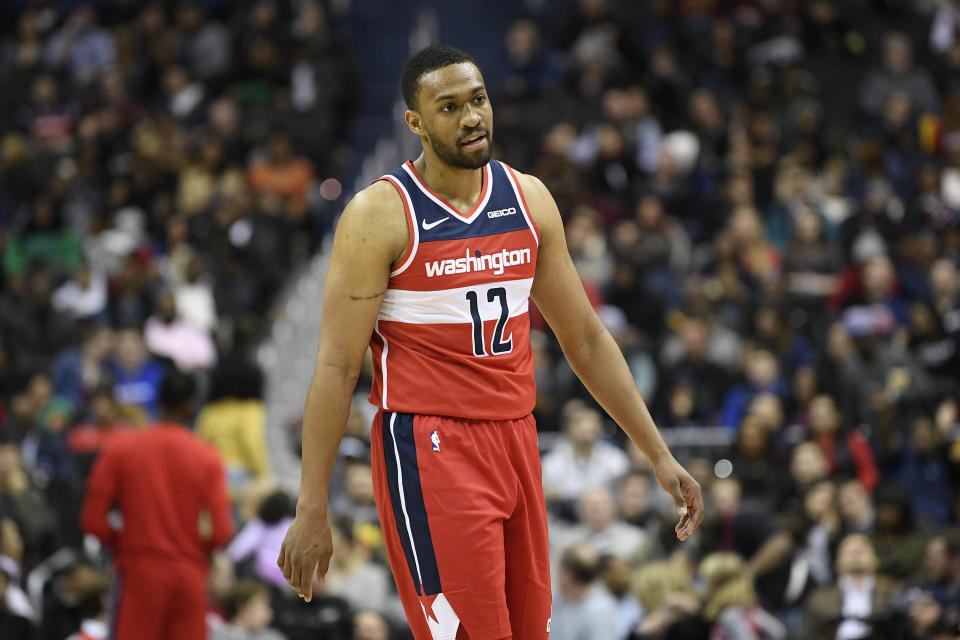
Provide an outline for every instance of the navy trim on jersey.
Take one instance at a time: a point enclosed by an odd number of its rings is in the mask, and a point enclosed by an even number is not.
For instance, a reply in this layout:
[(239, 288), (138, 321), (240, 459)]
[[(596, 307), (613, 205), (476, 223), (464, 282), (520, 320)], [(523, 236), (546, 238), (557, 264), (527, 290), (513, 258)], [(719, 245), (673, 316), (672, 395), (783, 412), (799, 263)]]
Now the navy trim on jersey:
[(418, 225), (419, 243), (474, 238), (530, 229), (521, 210), (521, 206), (506, 174), (506, 168), (496, 160), (490, 160), (491, 180), (487, 188), (491, 190), (487, 203), (472, 222), (466, 222), (452, 215), (423, 192), (420, 186), (402, 167), (389, 174), (402, 183), (410, 197), (414, 224)]
[(421, 486), (414, 435), (414, 415), (383, 412), (382, 417), (384, 456), (391, 501), (398, 533), (413, 581), (419, 596), (441, 593), (440, 577)]

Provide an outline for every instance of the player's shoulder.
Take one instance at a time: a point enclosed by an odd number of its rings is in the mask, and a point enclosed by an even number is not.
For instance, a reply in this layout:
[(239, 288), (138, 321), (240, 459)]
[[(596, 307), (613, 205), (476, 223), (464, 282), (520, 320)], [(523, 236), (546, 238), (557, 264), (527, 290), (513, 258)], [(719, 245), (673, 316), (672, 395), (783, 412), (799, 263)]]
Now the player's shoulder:
[(348, 226), (352, 228), (363, 227), (371, 232), (389, 235), (402, 234), (405, 238), (407, 230), (406, 216), (403, 201), (393, 185), (385, 180), (378, 180), (356, 193), (348, 203), (340, 217), (339, 226)]
[(404, 210), (402, 199), (394, 186), (386, 180), (381, 179), (374, 182), (365, 188), (357, 192), (349, 202), (344, 211), (344, 215), (349, 215), (355, 218), (361, 218), (367, 221), (375, 221), (388, 222), (392, 219), (402, 218)]
[(537, 176), (511, 169), (520, 189), (530, 214), (538, 228), (551, 224), (554, 218), (559, 219), (559, 213), (554, 199), (546, 185)]
[(132, 448), (137, 446), (138, 439), (137, 437), (141, 432), (138, 430), (121, 435), (119, 434), (107, 440), (100, 448), (99, 455), (103, 457), (111, 457), (122, 456)]
[(199, 463), (204, 464), (211, 468), (215, 468), (221, 465), (222, 461), (222, 453), (215, 445), (189, 429), (182, 429), (181, 433), (173, 433), (171, 437), (175, 437), (182, 453), (185, 457), (190, 458)]
[(384, 180), (378, 180), (355, 194), (343, 211), (337, 224), (335, 246), (338, 242), (348, 250), (361, 250), (371, 255), (385, 255), (390, 260), (397, 258), (407, 246), (409, 233), (406, 213), (400, 196), (392, 184)]
[(524, 173), (503, 163), (500, 163), (514, 176), (517, 181), (519, 186), (528, 200), (532, 198), (539, 199), (545, 196), (550, 197), (548, 189), (539, 178), (532, 174)]

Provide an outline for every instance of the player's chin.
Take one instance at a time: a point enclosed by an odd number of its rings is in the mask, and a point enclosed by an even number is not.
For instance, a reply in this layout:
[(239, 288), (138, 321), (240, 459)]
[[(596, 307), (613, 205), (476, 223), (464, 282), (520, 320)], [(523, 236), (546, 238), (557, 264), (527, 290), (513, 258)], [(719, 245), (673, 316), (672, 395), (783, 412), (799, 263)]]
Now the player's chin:
[(472, 152), (467, 152), (463, 150), (459, 153), (461, 166), (471, 169), (478, 169), (483, 167), (490, 161), (491, 153), (489, 148), (484, 149)]

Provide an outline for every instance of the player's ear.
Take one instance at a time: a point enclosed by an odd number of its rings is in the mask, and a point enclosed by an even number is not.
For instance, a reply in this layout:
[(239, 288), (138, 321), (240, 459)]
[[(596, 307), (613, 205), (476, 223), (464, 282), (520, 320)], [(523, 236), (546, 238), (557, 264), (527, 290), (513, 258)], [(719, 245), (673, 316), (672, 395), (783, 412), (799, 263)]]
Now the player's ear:
[(416, 111), (408, 109), (404, 115), (405, 121), (409, 129), (418, 136), (423, 135), (424, 131), (421, 115)]

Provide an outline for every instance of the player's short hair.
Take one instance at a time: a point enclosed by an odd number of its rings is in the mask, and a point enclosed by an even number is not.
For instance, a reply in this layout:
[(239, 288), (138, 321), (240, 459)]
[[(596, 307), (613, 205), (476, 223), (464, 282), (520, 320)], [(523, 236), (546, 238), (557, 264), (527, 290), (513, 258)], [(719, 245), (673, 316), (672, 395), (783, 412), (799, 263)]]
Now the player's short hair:
[(404, 65), (401, 77), (401, 90), (407, 107), (412, 110), (417, 109), (416, 95), (420, 78), (431, 71), (455, 64), (469, 62), (480, 68), (475, 59), (465, 51), (446, 44), (439, 43), (427, 46), (409, 58)]
[(159, 391), (159, 405), (166, 413), (174, 413), (195, 398), (196, 390), (196, 383), (192, 376), (171, 367), (165, 372)]

